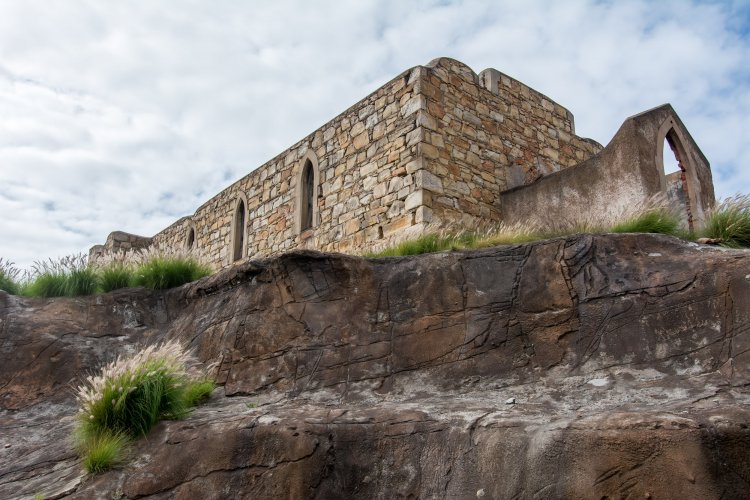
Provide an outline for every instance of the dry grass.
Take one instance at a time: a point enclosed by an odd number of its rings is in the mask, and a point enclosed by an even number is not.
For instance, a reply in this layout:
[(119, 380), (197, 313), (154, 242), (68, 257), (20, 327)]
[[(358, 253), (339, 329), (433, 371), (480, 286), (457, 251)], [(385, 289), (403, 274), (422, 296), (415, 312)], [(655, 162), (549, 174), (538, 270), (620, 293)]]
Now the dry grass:
[(528, 221), (509, 224), (501, 223), (468, 229), (451, 226), (433, 227), (426, 230), (427, 234), (413, 240), (408, 240), (366, 255), (370, 257), (399, 256), (450, 250), (480, 248), (501, 245), (518, 244), (572, 234), (599, 232), (639, 232), (681, 235), (677, 213), (664, 196), (660, 194), (650, 198), (640, 205), (630, 207), (615, 214), (587, 214), (581, 218), (570, 220), (561, 219), (549, 214), (530, 217)]

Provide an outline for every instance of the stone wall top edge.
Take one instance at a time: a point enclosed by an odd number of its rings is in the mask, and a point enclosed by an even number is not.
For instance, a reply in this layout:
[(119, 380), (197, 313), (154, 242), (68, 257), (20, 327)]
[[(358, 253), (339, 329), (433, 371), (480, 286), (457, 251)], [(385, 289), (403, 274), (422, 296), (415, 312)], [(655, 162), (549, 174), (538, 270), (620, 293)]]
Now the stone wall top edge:
[(130, 237), (142, 239), (149, 239), (153, 238), (149, 236), (145, 236), (137, 234), (119, 230), (115, 230), (115, 231), (110, 232), (106, 239), (109, 239), (117, 235)]
[(574, 115), (569, 109), (550, 97), (515, 78), (494, 68), (486, 68), (477, 74), (470, 66), (458, 60), (448, 57), (439, 57), (431, 61), (424, 67), (430, 70), (434, 68), (439, 67), (457, 74), (461, 75), (450, 67), (455, 64), (468, 71), (472, 75), (473, 83), (479, 88), (486, 92), (491, 92), (481, 84), (481, 75), (489, 71), (495, 72), (499, 75), (508, 79), (527, 89), (537, 97), (546, 100), (555, 105), (563, 109), (569, 116), (571, 120), (574, 120)]
[(572, 119), (574, 115), (567, 107), (562, 105), (558, 102), (547, 95), (539, 91), (517, 79), (494, 68), (486, 68), (479, 73), (480, 75), (487, 71), (495, 71), (500, 75), (510, 80), (527, 89), (536, 96), (540, 98), (544, 99), (550, 102), (555, 105), (560, 107), (566, 111)]
[(167, 226), (163, 229), (157, 233), (156, 232), (157, 235), (170, 229), (173, 228), (177, 227), (181, 225), (186, 221), (188, 221), (192, 220), (193, 216), (191, 215), (187, 215), (189, 216), (184, 216), (178, 219), (174, 222)]

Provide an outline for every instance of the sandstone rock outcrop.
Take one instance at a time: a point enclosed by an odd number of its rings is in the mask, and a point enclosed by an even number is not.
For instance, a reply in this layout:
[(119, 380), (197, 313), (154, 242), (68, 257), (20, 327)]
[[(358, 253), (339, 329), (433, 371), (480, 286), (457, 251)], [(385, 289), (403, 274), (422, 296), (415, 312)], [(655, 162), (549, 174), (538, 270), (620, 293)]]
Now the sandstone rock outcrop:
[[(143, 498), (741, 498), (750, 493), (750, 369), (750, 253), (689, 244), (669, 237), (646, 235), (579, 235), (522, 245), (403, 258), (370, 259), (306, 252), (236, 266), (204, 280), (165, 292), (132, 289), (82, 299), (30, 299), (0, 294), (0, 497), (5, 498)], [(164, 422), (135, 445), (127, 466), (87, 477), (70, 446), (69, 435), (76, 408), (71, 385), (116, 354), (171, 337), (184, 340), (204, 362), (217, 362), (216, 375), (221, 386), (207, 403), (184, 420)]]

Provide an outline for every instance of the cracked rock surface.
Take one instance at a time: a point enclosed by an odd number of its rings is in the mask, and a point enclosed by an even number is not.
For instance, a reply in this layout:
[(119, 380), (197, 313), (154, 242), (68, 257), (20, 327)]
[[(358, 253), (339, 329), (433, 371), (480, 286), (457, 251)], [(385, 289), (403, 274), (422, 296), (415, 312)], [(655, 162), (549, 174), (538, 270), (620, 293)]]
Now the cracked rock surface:
[[(0, 498), (217, 498), (747, 498), (750, 494), (750, 252), (711, 248), (657, 235), (581, 235), (520, 245), (401, 258), (368, 259), (305, 251), (239, 265), (197, 282), (166, 292), (131, 289), (80, 299), (28, 299), (0, 293)], [(185, 341), (205, 363), (217, 363), (215, 374), (220, 385), (208, 402), (183, 420), (163, 422), (135, 444), (127, 465), (95, 476), (85, 474), (69, 443), (76, 406), (71, 389), (82, 377), (119, 353), (173, 337)]]

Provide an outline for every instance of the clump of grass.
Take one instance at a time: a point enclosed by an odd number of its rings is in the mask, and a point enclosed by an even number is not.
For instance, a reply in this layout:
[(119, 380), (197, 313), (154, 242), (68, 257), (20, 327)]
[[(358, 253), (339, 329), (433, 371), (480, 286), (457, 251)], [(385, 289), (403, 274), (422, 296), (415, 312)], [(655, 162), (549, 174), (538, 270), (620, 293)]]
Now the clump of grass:
[(0, 289), (12, 295), (18, 294), (21, 287), (19, 280), (20, 270), (16, 268), (13, 262), (5, 261), (0, 257)]
[(541, 239), (541, 232), (535, 223), (521, 223), (507, 224), (501, 223), (484, 231), (483, 233), (476, 236), (471, 243), (465, 248), (483, 248), (501, 245), (508, 245), (524, 243)]
[(150, 346), (130, 357), (120, 357), (103, 368), (100, 374), (89, 376), (77, 390), (77, 399), (81, 405), (76, 430), (77, 447), (83, 459), (84, 466), (90, 472), (97, 472), (112, 466), (122, 457), (129, 440), (145, 435), (161, 418), (174, 419), (184, 417), (194, 405), (209, 396), (215, 384), (196, 367), (197, 362), (176, 340), (162, 344)]
[(86, 255), (78, 254), (60, 258), (56, 260), (36, 261), (33, 265), (29, 281), (21, 290), (22, 294), (39, 297), (55, 297), (66, 296), (70, 297), (94, 294), (97, 288), (98, 278), (96, 270), (88, 264)]
[(703, 232), (703, 236), (714, 239), (724, 246), (737, 248), (744, 247), (750, 247), (750, 196), (738, 194), (722, 201), (708, 214)]
[(125, 460), (127, 453), (127, 449), (130, 439), (124, 433), (118, 432), (114, 432), (102, 431), (78, 442), (79, 453), (83, 458), (83, 463), (84, 467), (88, 472), (95, 473), (101, 472), (121, 463)]
[(174, 287), (191, 282), (211, 274), (211, 270), (208, 266), (201, 264), (197, 259), (166, 257), (156, 256), (145, 262), (139, 266), (135, 273), (135, 284), (141, 286), (154, 289), (165, 289)]
[(673, 211), (664, 208), (651, 210), (617, 224), (611, 228), (611, 232), (618, 233), (658, 233), (662, 234), (675, 235), (679, 234), (680, 228), (680, 221)]
[(123, 262), (118, 261), (99, 268), (100, 277), (99, 282), (99, 290), (103, 292), (107, 292), (132, 286), (135, 281), (135, 275), (133, 267)]

